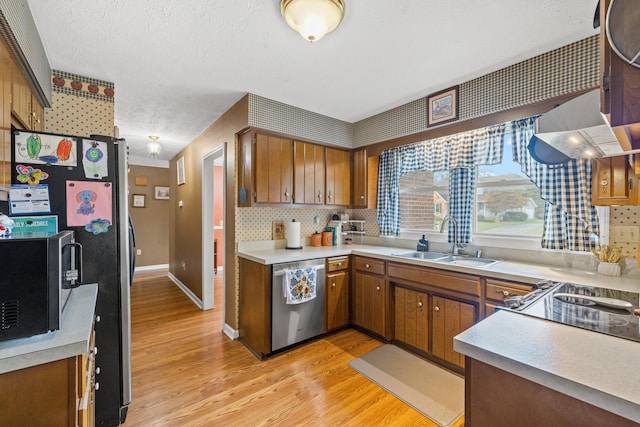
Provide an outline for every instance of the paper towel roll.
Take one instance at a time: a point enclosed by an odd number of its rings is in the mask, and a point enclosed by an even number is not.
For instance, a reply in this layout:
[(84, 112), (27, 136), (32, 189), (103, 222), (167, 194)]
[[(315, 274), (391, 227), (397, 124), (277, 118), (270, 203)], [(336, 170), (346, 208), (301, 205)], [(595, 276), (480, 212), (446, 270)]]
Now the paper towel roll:
[(294, 221), (285, 223), (285, 237), (287, 241), (286, 249), (302, 249), (300, 234), (300, 222), (296, 222)]

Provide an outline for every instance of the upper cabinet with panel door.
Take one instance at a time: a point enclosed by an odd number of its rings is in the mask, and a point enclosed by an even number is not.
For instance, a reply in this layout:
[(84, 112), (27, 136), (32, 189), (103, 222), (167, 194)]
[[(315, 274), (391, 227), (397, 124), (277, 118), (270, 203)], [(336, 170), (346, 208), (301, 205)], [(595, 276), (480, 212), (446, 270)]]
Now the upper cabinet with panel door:
[(325, 191), (324, 192), (325, 180), (325, 160), (324, 147), (316, 144), (298, 141), (294, 141), (294, 201), (296, 204), (315, 205), (324, 205)]
[(639, 187), (640, 181), (637, 176), (635, 168), (640, 166), (634, 164), (636, 157), (632, 155), (627, 156), (619, 156), (604, 158), (592, 159), (593, 164), (592, 179), (592, 205), (637, 205), (640, 201), (640, 191)]
[[(637, 56), (633, 65), (629, 62), (640, 48), (637, 44), (637, 23), (635, 18), (640, 10), (640, 2), (600, 0), (600, 66), (601, 88), (601, 111), (609, 116), (609, 122), (625, 150), (640, 149), (640, 68), (639, 63)], [(629, 58), (630, 51), (634, 52)]]
[(351, 156), (349, 151), (329, 147), (325, 147), (326, 171), (326, 191), (325, 204), (333, 206), (345, 206), (347, 207), (351, 205)]
[(290, 139), (256, 133), (254, 137), (254, 169), (254, 199), (257, 204), (293, 204), (293, 141)]
[(351, 203), (351, 154), (349, 150), (338, 149), (292, 139), (287, 137), (249, 130), (239, 135), (238, 156), (238, 207), (278, 205), (283, 206), (334, 206), (349, 207)]
[(368, 157), (366, 147), (353, 151), (353, 194), (352, 207), (358, 209), (376, 209), (377, 187), (378, 171), (379, 157)]

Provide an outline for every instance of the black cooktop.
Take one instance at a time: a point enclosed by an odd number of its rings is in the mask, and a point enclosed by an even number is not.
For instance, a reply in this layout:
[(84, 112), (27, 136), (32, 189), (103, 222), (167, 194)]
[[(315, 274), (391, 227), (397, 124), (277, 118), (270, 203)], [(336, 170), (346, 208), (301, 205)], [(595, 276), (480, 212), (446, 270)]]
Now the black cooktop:
[[(633, 311), (639, 308), (640, 294), (631, 292), (566, 283), (562, 283), (554, 288), (542, 297), (529, 305), (520, 312), (524, 314), (568, 325), (640, 342), (639, 318)], [(617, 308), (614, 306), (621, 306), (629, 302), (628, 308)], [(565, 297), (555, 294), (571, 294), (571, 296)], [(616, 301), (602, 300), (597, 298), (608, 298)], [(590, 297), (596, 297), (594, 302)], [(608, 304), (613, 302), (613, 307)]]

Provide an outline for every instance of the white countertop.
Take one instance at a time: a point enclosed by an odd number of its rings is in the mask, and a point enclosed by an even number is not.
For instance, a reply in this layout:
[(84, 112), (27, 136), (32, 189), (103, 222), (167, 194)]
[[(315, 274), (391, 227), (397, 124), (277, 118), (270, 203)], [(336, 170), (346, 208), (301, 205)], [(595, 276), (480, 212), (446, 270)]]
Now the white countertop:
[(454, 350), (480, 361), (591, 404), (640, 423), (640, 343), (503, 310), (492, 315), (454, 338)]
[(412, 249), (355, 244), (352, 245), (311, 247), (307, 245), (300, 250), (293, 250), (273, 248), (261, 248), (253, 250), (238, 250), (238, 256), (266, 265), (299, 261), (316, 258), (322, 258), (345, 255), (355, 255), (368, 256), (386, 260), (453, 271), (527, 283), (535, 283), (542, 279), (563, 281), (591, 286), (605, 287), (640, 293), (640, 275), (637, 271), (632, 274), (619, 277), (604, 276), (597, 273), (595, 269), (587, 271), (582, 268), (555, 267), (529, 263), (506, 261), (502, 261), (486, 267), (471, 267), (441, 263), (434, 261), (393, 256), (393, 254), (408, 252)]
[(11, 340), (0, 342), (0, 374), (30, 367), (76, 356), (81, 354), (88, 353), (98, 288), (98, 284), (89, 284), (73, 289), (62, 313), (61, 328), (55, 331), (30, 337)]
[[(640, 343), (507, 311), (499, 311), (454, 338), (454, 349), (463, 354), (625, 417), (640, 422)], [(270, 249), (248, 250), (239, 251), (239, 256), (265, 264), (270, 264), (315, 258), (353, 254), (483, 276), (530, 283), (545, 279), (623, 290), (631, 292), (640, 292), (640, 274), (636, 271), (629, 275), (614, 277), (600, 275), (593, 269), (548, 266), (530, 263), (506, 261), (480, 268), (446, 264), (425, 260), (398, 257), (391, 254), (407, 252), (411, 249), (353, 244), (336, 247), (306, 247), (302, 250)]]

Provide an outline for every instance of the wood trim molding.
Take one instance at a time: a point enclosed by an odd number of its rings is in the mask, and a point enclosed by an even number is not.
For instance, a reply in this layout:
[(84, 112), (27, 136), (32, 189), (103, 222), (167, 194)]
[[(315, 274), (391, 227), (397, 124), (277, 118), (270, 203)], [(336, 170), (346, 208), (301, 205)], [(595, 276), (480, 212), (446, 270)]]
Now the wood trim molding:
[(367, 147), (367, 157), (377, 157), (385, 150), (399, 146), (405, 145), (480, 128), (523, 118), (544, 113), (576, 97), (595, 89), (591, 88), (569, 94), (556, 97), (546, 100), (472, 119), (454, 123), (450, 125), (427, 130), (365, 146)]

